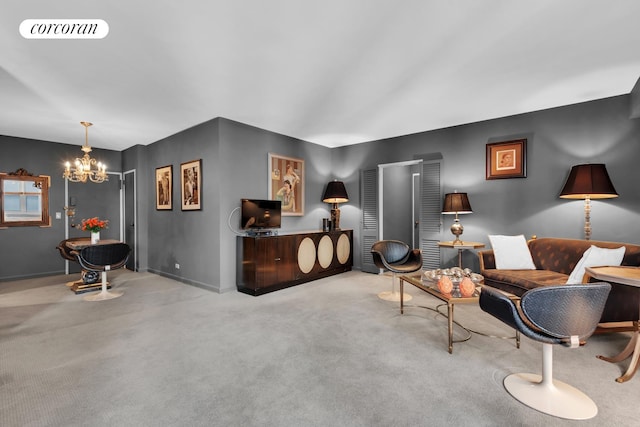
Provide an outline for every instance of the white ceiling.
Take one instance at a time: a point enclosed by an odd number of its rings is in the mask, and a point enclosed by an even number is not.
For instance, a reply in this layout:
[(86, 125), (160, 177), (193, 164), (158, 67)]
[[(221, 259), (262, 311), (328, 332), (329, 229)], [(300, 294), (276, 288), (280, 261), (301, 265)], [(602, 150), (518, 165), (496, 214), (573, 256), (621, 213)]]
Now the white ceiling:
[[(375, 140), (629, 93), (640, 76), (640, 0), (186, 0), (178, 1), (30, 0), (3, 0), (0, 9), (0, 134), (74, 144), (84, 143), (84, 129), (78, 122), (90, 120), (89, 143), (94, 147), (122, 150), (137, 144), (145, 145), (219, 116), (330, 147)], [(31, 40), (20, 37), (19, 24), (29, 18), (101, 18), (109, 24), (109, 36), (100, 40)]]

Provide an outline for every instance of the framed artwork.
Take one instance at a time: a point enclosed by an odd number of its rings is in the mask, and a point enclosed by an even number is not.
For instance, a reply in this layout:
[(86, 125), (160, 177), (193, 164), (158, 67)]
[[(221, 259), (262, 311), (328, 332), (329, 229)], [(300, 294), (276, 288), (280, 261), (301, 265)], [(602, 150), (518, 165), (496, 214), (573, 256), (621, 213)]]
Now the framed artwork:
[(156, 168), (156, 210), (172, 210), (172, 165)]
[(526, 139), (519, 139), (505, 142), (491, 143), (486, 145), (486, 179), (519, 178), (526, 178)]
[(268, 191), (270, 200), (280, 200), (282, 203), (282, 216), (304, 216), (305, 187), (304, 168), (304, 160), (296, 158), (287, 157), (269, 153), (268, 156), (268, 171), (269, 175), (268, 180)]
[(201, 159), (190, 161), (189, 162), (181, 163), (180, 170), (181, 192), (181, 206), (182, 210), (200, 210), (201, 208), (202, 180)]

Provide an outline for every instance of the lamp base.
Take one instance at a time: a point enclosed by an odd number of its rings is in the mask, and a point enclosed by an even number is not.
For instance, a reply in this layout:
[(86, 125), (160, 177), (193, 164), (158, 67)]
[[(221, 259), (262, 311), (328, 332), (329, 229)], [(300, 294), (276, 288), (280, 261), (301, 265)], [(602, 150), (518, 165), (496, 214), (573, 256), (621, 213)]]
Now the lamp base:
[(456, 236), (455, 240), (453, 242), (454, 246), (456, 244), (463, 244), (463, 242), (460, 238), (460, 237), (463, 233), (464, 228), (463, 227), (458, 218), (456, 218), (450, 229), (452, 233), (452, 234)]
[(337, 206), (337, 204), (334, 204), (334, 206), (331, 210), (331, 229), (334, 230), (339, 230), (340, 228), (340, 223), (339, 225), (340, 219), (340, 210)]

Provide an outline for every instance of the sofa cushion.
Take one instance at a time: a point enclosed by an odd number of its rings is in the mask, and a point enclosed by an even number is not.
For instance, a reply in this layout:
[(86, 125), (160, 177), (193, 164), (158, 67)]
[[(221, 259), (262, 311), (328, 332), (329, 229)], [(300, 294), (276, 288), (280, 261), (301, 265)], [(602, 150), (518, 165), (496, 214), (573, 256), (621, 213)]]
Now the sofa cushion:
[(497, 235), (489, 235), (489, 239), (495, 256), (496, 268), (500, 269), (519, 270), (535, 270), (536, 267), (532, 259), (531, 254), (524, 235), (511, 236)]
[(488, 269), (483, 271), (484, 281), (484, 285), (490, 286), (500, 289), (518, 296), (531, 289), (542, 286), (565, 284), (569, 276), (564, 274), (548, 270), (510, 270)]
[(616, 249), (610, 249), (593, 246), (586, 250), (567, 280), (567, 284), (573, 284), (582, 283), (586, 267), (609, 266), (619, 266), (623, 260), (626, 248), (622, 246)]

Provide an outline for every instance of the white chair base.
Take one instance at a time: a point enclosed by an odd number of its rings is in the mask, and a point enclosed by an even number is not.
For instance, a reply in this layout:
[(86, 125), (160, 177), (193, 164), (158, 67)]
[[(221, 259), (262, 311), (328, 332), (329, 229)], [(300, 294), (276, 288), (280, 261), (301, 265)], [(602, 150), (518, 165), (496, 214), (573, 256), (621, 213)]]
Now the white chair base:
[[(398, 302), (400, 301), (400, 292), (396, 292), (396, 273), (392, 273), (392, 290), (379, 293), (378, 296), (379, 298), (387, 301)], [(403, 295), (403, 302), (410, 301), (412, 298), (411, 294), (405, 293)]]
[(511, 395), (522, 403), (541, 412), (557, 417), (575, 420), (585, 420), (595, 417), (599, 411), (596, 405), (585, 393), (561, 381), (553, 380), (552, 384), (547, 385), (542, 383), (542, 376), (535, 374), (518, 373), (507, 376), (504, 381), (504, 386)]
[(541, 412), (560, 418), (576, 420), (585, 420), (595, 417), (599, 411), (594, 401), (581, 391), (570, 385), (552, 378), (552, 344), (543, 343), (543, 375), (524, 373), (511, 374), (504, 379), (504, 387), (515, 399), (528, 406)]
[(107, 281), (106, 270), (100, 274), (102, 274), (102, 290), (99, 292), (90, 294), (85, 296), (84, 299), (86, 301), (102, 301), (117, 298), (123, 295), (123, 292), (115, 291), (111, 292), (107, 291)]

